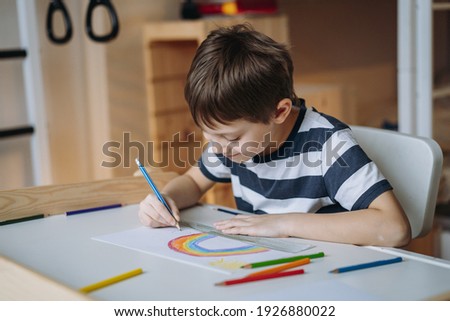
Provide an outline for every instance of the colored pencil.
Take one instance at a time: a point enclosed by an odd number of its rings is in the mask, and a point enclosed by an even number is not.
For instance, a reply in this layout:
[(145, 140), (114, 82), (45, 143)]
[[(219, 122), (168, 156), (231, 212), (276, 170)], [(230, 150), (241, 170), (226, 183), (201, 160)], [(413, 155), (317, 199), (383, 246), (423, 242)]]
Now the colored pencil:
[(294, 275), (303, 274), (305, 270), (301, 269), (296, 269), (298, 270), (285, 271), (276, 273), (260, 275), (258, 276), (249, 276), (237, 279), (228, 280), (218, 283), (214, 284), (217, 286), (227, 286), (237, 284), (252, 282), (270, 279), (274, 278), (278, 278), (290, 276)]
[(181, 229), (179, 223), (175, 218), (173, 213), (169, 206), (159, 191), (151, 178), (149, 174), (136, 157), (135, 161), (143, 175), (147, 181), (154, 193), (158, 199), (165, 207), (173, 218), (174, 218), (176, 222), (175, 226), (181, 231)]
[(305, 258), (299, 260), (288, 263), (271, 268), (249, 274), (247, 277), (268, 274), (276, 273), (287, 270), (293, 268), (310, 263), (310, 258)]
[(230, 214), (235, 215), (241, 214), (240, 213), (226, 209), (217, 207), (215, 208), (214, 209), (214, 210)]
[(124, 280), (138, 275), (144, 272), (141, 270), (143, 269), (139, 268), (138, 269), (132, 270), (128, 272), (109, 278), (93, 284), (84, 287), (79, 290), (84, 293), (88, 293), (99, 289), (119, 282)]
[(341, 273), (353, 271), (363, 269), (375, 267), (385, 265), (396, 263), (398, 263), (402, 261), (402, 257), (396, 257), (396, 258), (384, 260), (375, 261), (361, 264), (344, 267), (338, 268), (331, 271), (329, 272), (332, 273)]
[(89, 208), (77, 210), (69, 211), (66, 212), (66, 215), (70, 216), (71, 215), (81, 214), (91, 212), (105, 210), (110, 209), (117, 208), (122, 206), (122, 204), (112, 204), (110, 205), (103, 206), (97, 207)]
[(25, 217), (14, 219), (2, 221), (0, 222), (0, 226), (12, 224), (24, 222), (32, 220), (40, 219), (45, 217), (45, 215), (43, 214), (38, 214), (36, 215)]
[(324, 253), (323, 252), (319, 252), (313, 254), (297, 256), (278, 259), (271, 260), (252, 263), (241, 266), (241, 268), (248, 269), (261, 267), (273, 265), (286, 263), (295, 261), (306, 258), (312, 259), (324, 257)]

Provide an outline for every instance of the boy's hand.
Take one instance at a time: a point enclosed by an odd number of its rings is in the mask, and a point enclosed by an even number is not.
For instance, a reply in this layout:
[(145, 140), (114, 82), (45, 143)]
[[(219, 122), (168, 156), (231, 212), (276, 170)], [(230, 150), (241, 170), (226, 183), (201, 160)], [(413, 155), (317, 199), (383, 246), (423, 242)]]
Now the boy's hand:
[(177, 221), (180, 222), (179, 210), (176, 204), (169, 196), (163, 195), (165, 200), (171, 209), (174, 216), (173, 218), (171, 215), (162, 203), (158, 199), (154, 194), (149, 194), (140, 204), (138, 215), (140, 220), (143, 225), (156, 228), (156, 227), (160, 227), (175, 226)]
[(263, 215), (238, 215), (231, 219), (216, 222), (214, 225), (215, 228), (226, 234), (237, 234), (253, 236), (270, 237), (286, 237), (290, 236), (285, 233), (284, 225), (286, 220), (283, 214), (279, 214), (275, 215), (271, 214), (265, 214)]

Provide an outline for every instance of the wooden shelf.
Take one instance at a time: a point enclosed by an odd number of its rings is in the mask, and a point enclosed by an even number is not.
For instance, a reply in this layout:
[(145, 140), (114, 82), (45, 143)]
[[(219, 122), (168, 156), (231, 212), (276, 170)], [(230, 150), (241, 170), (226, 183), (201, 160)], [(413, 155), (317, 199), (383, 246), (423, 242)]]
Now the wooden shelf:
[(432, 94), (433, 99), (437, 99), (441, 98), (448, 97), (450, 96), (450, 85), (446, 86), (444, 86), (437, 88), (433, 89)]
[(432, 5), (432, 9), (435, 11), (446, 11), (450, 10), (450, 3), (433, 3)]
[(34, 127), (32, 126), (21, 126), (23, 127), (19, 127), (4, 129), (0, 129), (0, 139), (7, 138), (15, 137), (25, 135), (29, 135), (34, 133)]
[(7, 49), (9, 50), (2, 49), (4, 50), (0, 50), (0, 59), (8, 59), (25, 58), (27, 55), (27, 51), (23, 49)]

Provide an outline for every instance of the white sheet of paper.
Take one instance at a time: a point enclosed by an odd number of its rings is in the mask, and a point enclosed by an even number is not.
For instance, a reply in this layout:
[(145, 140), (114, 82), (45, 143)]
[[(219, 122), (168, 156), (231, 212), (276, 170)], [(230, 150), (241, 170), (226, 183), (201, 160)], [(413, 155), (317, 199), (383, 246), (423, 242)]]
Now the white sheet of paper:
[(243, 265), (255, 262), (293, 256), (292, 253), (288, 253), (264, 248), (248, 244), (241, 241), (227, 238), (220, 236), (209, 235), (190, 228), (183, 228), (181, 232), (175, 228), (164, 228), (156, 229), (145, 227), (139, 227), (134, 229), (93, 237), (94, 240), (100, 241), (131, 249), (158, 256), (201, 267), (229, 274), (237, 270)]

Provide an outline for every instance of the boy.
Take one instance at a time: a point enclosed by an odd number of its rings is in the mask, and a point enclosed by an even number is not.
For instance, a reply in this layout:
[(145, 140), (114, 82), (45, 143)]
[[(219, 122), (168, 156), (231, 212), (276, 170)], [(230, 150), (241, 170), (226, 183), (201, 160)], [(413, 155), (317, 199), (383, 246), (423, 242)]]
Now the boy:
[(140, 203), (139, 218), (144, 225), (154, 227), (173, 226), (180, 217), (179, 210), (196, 204), (203, 194), (217, 182), (231, 182), (238, 209), (262, 215), (239, 215), (229, 220), (217, 222), (214, 227), (225, 233), (272, 237), (295, 237), (365, 245), (402, 246), (410, 242), (410, 226), (407, 218), (395, 197), (389, 184), (373, 163), (356, 143), (348, 126), (331, 117), (305, 107), (304, 101), (296, 97), (293, 88), (293, 65), (287, 48), (246, 25), (238, 25), (228, 28), (220, 28), (210, 33), (198, 49), (187, 78), (185, 96), (196, 124), (202, 129), (204, 136), (210, 143), (196, 166), (167, 184), (162, 191), (174, 214), (175, 220), (153, 194)]

